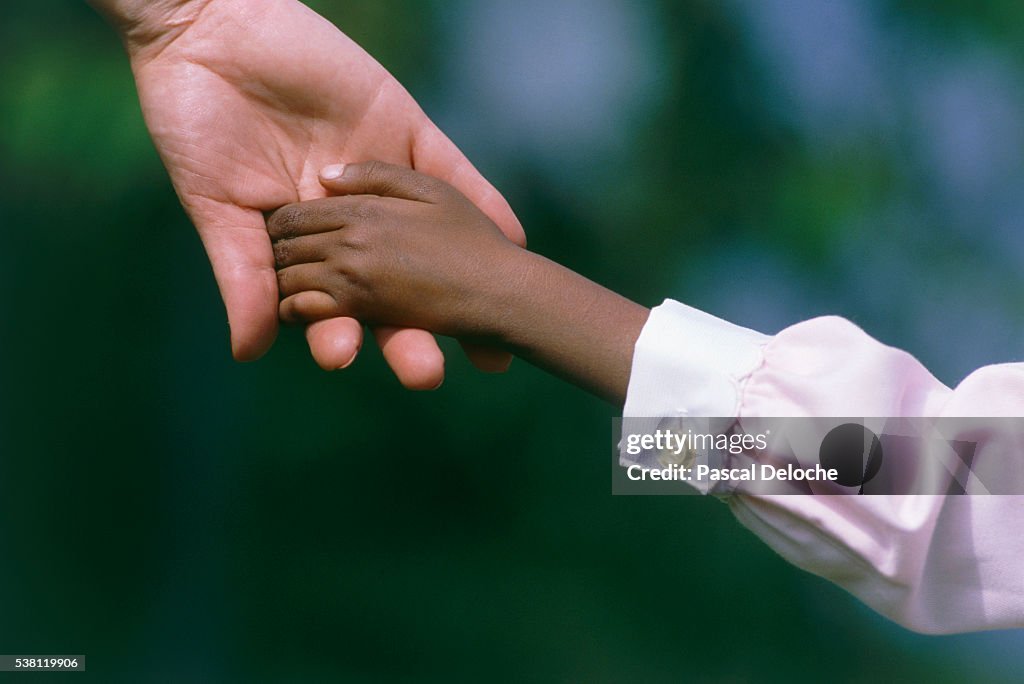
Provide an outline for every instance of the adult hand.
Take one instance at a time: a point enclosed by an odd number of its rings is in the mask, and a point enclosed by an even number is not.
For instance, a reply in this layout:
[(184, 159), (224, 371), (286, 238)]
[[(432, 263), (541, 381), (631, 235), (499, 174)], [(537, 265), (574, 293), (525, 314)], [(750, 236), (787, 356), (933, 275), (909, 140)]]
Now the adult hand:
[[(331, 163), (378, 159), (411, 167), (455, 185), (515, 242), (525, 243), (523, 231), (507, 203), (430, 120), (401, 85), (380, 64), (326, 20), (296, 0), (92, 0), (120, 28), (130, 55), (145, 121), (185, 209), (196, 226), (209, 257), (228, 313), (233, 353), (238, 361), (259, 358), (276, 337), (278, 296), (271, 245), (262, 213), (292, 202), (326, 196), (317, 172)], [(443, 358), (432, 336), (418, 329), (376, 329), (375, 334), (391, 367), (406, 387), (427, 389), (443, 380)], [(311, 324), (306, 333), (313, 357), (327, 370), (350, 364), (362, 341), (362, 326), (354, 319), (338, 318)], [(503, 370), (510, 356), (480, 349), (470, 351), (475, 364), (487, 370)]]

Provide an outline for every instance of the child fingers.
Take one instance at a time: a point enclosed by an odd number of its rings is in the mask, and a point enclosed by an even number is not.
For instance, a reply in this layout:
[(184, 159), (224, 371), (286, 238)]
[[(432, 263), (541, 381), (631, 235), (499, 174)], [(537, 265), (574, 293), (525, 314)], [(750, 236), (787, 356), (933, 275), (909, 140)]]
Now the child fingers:
[(328, 166), (320, 172), (320, 182), (327, 190), (336, 195), (375, 195), (431, 203), (439, 199), (448, 189), (447, 185), (435, 178), (404, 167), (377, 161)]
[(300, 264), (321, 262), (326, 258), (329, 248), (336, 243), (332, 234), (318, 234), (313, 235), (281, 240), (272, 243), (276, 267), (280, 269)]
[(416, 131), (413, 148), (414, 167), (424, 173), (441, 179), (475, 205), (496, 224), (507, 237), (521, 247), (526, 247), (526, 237), (521, 224), (504, 197), (479, 172), (448, 137), (435, 125), (429, 122)]
[(359, 213), (351, 198), (332, 197), (305, 201), (283, 206), (271, 213), (266, 221), (266, 227), (273, 241), (338, 230)]
[(304, 263), (277, 270), (278, 289), (282, 297), (287, 297), (300, 292), (311, 290), (327, 290), (324, 275), (324, 269), (321, 263)]
[(279, 305), (279, 318), (287, 323), (306, 323), (333, 318), (339, 315), (340, 311), (337, 301), (330, 294), (320, 291), (302, 291), (283, 299)]

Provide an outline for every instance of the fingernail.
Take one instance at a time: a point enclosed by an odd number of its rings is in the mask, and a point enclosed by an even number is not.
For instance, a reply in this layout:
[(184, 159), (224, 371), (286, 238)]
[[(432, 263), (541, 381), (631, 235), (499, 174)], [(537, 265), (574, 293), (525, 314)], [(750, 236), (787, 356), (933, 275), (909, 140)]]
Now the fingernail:
[(350, 366), (355, 360), (358, 355), (358, 349), (349, 359), (342, 364), (337, 367), (336, 370), (341, 370), (346, 368)]
[(321, 178), (325, 180), (335, 180), (341, 177), (345, 168), (345, 164), (335, 164), (323, 168), (320, 173)]

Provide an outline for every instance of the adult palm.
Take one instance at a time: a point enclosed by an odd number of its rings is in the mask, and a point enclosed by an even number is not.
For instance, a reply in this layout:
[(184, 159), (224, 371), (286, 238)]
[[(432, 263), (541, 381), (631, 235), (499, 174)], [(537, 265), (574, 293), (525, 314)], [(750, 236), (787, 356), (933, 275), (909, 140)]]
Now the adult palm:
[[(380, 64), (325, 19), (295, 0), (199, 0), (164, 4), (159, 22), (127, 23), (124, 28), (145, 120), (179, 197), (201, 236), (228, 312), (233, 352), (238, 360), (256, 359), (270, 347), (276, 335), (278, 294), (271, 245), (265, 229), (264, 213), (287, 203), (326, 195), (317, 173), (325, 164), (376, 159), (406, 165), (451, 183), (489, 215), (511, 239), (523, 244), (523, 230), (506, 202), (428, 118), (401, 85)], [(421, 388), (435, 387), (443, 377), (443, 359), (433, 337), (421, 330), (377, 329), (375, 333), (388, 361), (404, 385)], [(314, 358), (326, 369), (347, 364), (361, 345), (362, 329), (358, 321), (338, 318), (313, 324), (306, 332)], [(506, 355), (475, 348), (470, 355), (478, 366), (494, 370), (508, 364)]]

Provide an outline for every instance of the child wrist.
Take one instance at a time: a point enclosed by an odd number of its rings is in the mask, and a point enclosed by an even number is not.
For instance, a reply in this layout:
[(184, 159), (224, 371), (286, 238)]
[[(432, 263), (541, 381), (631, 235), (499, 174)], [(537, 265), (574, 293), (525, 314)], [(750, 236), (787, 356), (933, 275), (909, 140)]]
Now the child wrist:
[(488, 321), (483, 328), (487, 337), (501, 347), (512, 350), (522, 342), (524, 321), (529, 319), (529, 312), (534, 298), (531, 292), (531, 284), (535, 282), (537, 269), (541, 266), (538, 256), (524, 248), (512, 245), (490, 282), (484, 307)]

